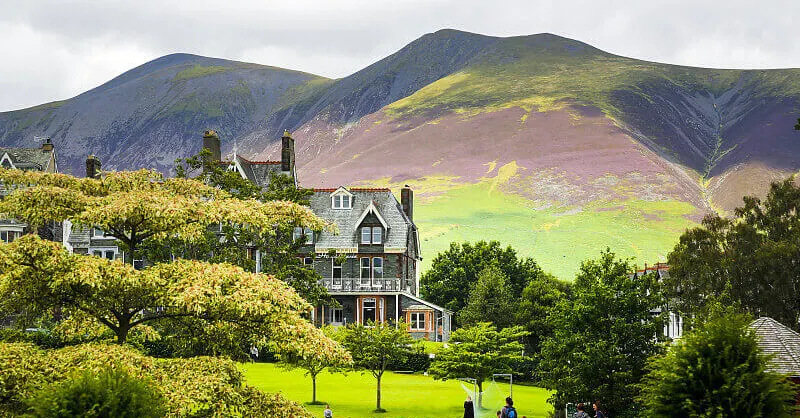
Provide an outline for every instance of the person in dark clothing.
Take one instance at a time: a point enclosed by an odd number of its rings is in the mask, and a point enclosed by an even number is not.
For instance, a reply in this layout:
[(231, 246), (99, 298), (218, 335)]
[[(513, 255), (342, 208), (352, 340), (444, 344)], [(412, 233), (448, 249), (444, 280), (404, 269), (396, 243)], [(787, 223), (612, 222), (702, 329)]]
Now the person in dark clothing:
[(589, 416), (585, 411), (585, 407), (583, 403), (578, 403), (577, 406), (577, 411), (573, 416), (573, 418), (589, 418)]
[(595, 418), (607, 418), (607, 415), (600, 409), (600, 405), (597, 401), (593, 403), (593, 408), (595, 412)]
[(467, 399), (464, 403), (464, 411), (463, 418), (474, 418), (474, 405), (471, 397), (467, 395)]
[(511, 397), (507, 397), (506, 400), (506, 406), (503, 407), (501, 411), (501, 418), (519, 418), (515, 409), (513, 406), (513, 401)]

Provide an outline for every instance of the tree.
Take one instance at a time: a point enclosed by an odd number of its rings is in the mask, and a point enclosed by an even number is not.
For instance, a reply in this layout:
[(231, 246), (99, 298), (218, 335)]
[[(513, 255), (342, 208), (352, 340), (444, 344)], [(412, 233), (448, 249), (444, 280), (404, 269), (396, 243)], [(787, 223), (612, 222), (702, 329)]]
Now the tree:
[(482, 401), (480, 393), (483, 392), (483, 382), (496, 373), (512, 373), (511, 365), (522, 358), (523, 344), (519, 341), (528, 334), (519, 326), (510, 327), (498, 331), (497, 327), (487, 322), (484, 322), (458, 329), (452, 333), (449, 346), (440, 350), (428, 370), (431, 375), (438, 379), (451, 378), (474, 378), (478, 387), (477, 401), (478, 407), (482, 409)]
[(633, 269), (627, 260), (619, 260), (607, 249), (597, 260), (584, 261), (572, 287), (572, 299), (560, 301), (551, 317), (553, 334), (541, 343), (541, 370), (544, 386), (556, 392), (550, 401), (559, 408), (569, 401), (601, 399), (611, 416), (634, 416), (637, 407), (634, 402), (647, 359), (663, 350), (660, 343), (664, 319), (654, 313), (665, 304), (654, 273), (633, 278), (628, 275)]
[(410, 354), (413, 340), (408, 333), (407, 325), (400, 320), (396, 325), (384, 322), (377, 323), (371, 322), (366, 325), (360, 324), (352, 324), (341, 330), (336, 337), (351, 354), (354, 368), (363, 372), (370, 372), (375, 379), (377, 383), (375, 412), (386, 412), (381, 406), (381, 378), (392, 360)]
[(507, 283), (507, 278), (497, 266), (490, 266), (480, 272), (476, 282), (469, 293), (468, 303), (457, 315), (459, 323), (463, 325), (471, 325), (481, 322), (490, 322), (502, 329), (514, 324), (518, 297), (513, 297)]
[(768, 359), (761, 353), (756, 336), (748, 327), (749, 317), (729, 310), (719, 310), (709, 319), (687, 334), (672, 346), (666, 355), (651, 358), (648, 375), (643, 379), (641, 401), (646, 410), (646, 416), (654, 418), (681, 417), (772, 417), (777, 418), (793, 416), (790, 406), (793, 400), (794, 392), (788, 380), (783, 376), (769, 371), (767, 367)]
[(232, 265), (183, 260), (161, 264), (142, 270), (135, 270), (129, 265), (103, 258), (70, 254), (58, 243), (43, 240), (35, 235), (27, 235), (11, 243), (0, 245), (0, 299), (5, 306), (0, 306), (11, 311), (23, 310), (44, 313), (60, 307), (70, 320), (101, 324), (114, 332), (120, 345), (125, 343), (131, 329), (169, 318), (189, 317), (203, 320), (210, 324), (223, 323), (263, 345), (269, 344), (277, 351), (305, 357), (334, 358), (348, 357), (342, 348), (301, 316), (313, 308), (283, 282), (267, 275), (248, 273)]
[(769, 316), (797, 331), (800, 309), (800, 250), (800, 186), (792, 178), (774, 183), (764, 201), (754, 197), (745, 197), (743, 206), (735, 209), (733, 220), (716, 215), (708, 215), (700, 226), (686, 231), (668, 257), (670, 275), (665, 284), (668, 294), (678, 310), (689, 317), (701, 313), (710, 300), (717, 300), (724, 296), (751, 314)]
[(449, 249), (439, 254), (434, 258), (431, 268), (422, 275), (420, 282), (420, 291), (423, 298), (453, 311), (458, 312), (467, 305), (467, 298), (472, 285), (477, 282), (478, 274), (486, 268), (494, 265), (498, 267), (508, 279), (508, 286), (512, 295), (520, 295), (524, 288), (531, 279), (545, 274), (534, 260), (530, 258), (519, 259), (515, 250), (509, 246), (503, 249), (497, 241), (480, 241), (474, 244), (467, 242), (461, 244), (451, 243)]
[(529, 333), (525, 340), (527, 353), (536, 361), (539, 357), (541, 342), (554, 334), (552, 317), (559, 303), (569, 298), (571, 293), (571, 285), (548, 275), (543, 275), (531, 280), (522, 292), (519, 305), (515, 307), (516, 324), (523, 326)]
[[(311, 404), (315, 405), (322, 404), (317, 402), (317, 385), (316, 379), (319, 373), (327, 369), (334, 371), (340, 371), (352, 364), (349, 358), (337, 357), (303, 357), (290, 354), (279, 355), (282, 366), (288, 369), (299, 368), (305, 370), (305, 375), (311, 377), (312, 383), (312, 399)], [(328, 327), (326, 334), (331, 334), (334, 332)]]
[(219, 223), (235, 225), (241, 231), (256, 231), (261, 234), (273, 234), (277, 229), (301, 226), (320, 231), (326, 224), (306, 208), (291, 202), (281, 201), (263, 202), (233, 198), (229, 193), (194, 180), (178, 178), (165, 178), (158, 172), (147, 170), (131, 172), (109, 172), (101, 179), (73, 177), (69, 175), (5, 169), (0, 169), (0, 182), (15, 190), (0, 202), (0, 212), (35, 226), (42, 225), (49, 221), (68, 221), (88, 227), (99, 227), (107, 235), (116, 238), (131, 255), (130, 262), (137, 257), (139, 247), (145, 240), (172, 237), (188, 242), (197, 242), (203, 239), (210, 225)]

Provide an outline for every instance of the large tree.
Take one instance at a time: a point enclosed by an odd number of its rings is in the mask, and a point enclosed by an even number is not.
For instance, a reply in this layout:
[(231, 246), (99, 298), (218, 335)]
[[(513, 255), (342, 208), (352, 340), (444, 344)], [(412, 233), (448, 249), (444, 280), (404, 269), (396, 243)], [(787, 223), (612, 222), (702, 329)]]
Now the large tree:
[(519, 296), (513, 296), (508, 285), (508, 279), (497, 266), (490, 266), (479, 273), (477, 281), (469, 293), (468, 303), (457, 315), (457, 319), (462, 326), (475, 324), (481, 322), (490, 322), (501, 329), (513, 325), (515, 321), (515, 313), (518, 307)]
[(455, 312), (459, 311), (467, 305), (469, 291), (476, 282), (480, 272), (493, 265), (497, 266), (508, 279), (508, 284), (511, 294), (518, 296), (531, 279), (545, 274), (535, 261), (530, 258), (518, 258), (516, 251), (510, 247), (502, 248), (498, 241), (480, 241), (473, 244), (467, 242), (461, 243), (451, 243), (449, 249), (439, 254), (434, 258), (430, 269), (422, 275), (420, 283), (420, 292), (425, 299), (445, 307)]
[(513, 373), (512, 365), (522, 358), (523, 346), (521, 341), (528, 333), (518, 326), (506, 328), (498, 331), (497, 326), (484, 322), (458, 329), (452, 333), (449, 346), (440, 350), (437, 354), (428, 371), (437, 379), (446, 378), (474, 378), (478, 387), (477, 401), (478, 407), (482, 409), (482, 401), (483, 383), (495, 373)]
[[(352, 363), (351, 359), (343, 356), (337, 357), (326, 356), (326, 357), (319, 356), (315, 357), (303, 356), (298, 356), (292, 353), (278, 354), (282, 366), (288, 369), (302, 369), (305, 375), (310, 377), (312, 381), (312, 397), (311, 404), (315, 405), (322, 404), (317, 399), (317, 376), (326, 369), (333, 372), (338, 372), (345, 371)], [(331, 327), (327, 327), (322, 330), (327, 334), (335, 334), (335, 332)]]
[(788, 380), (783, 376), (768, 370), (768, 359), (761, 351), (755, 334), (748, 328), (749, 316), (718, 309), (711, 318), (703, 322), (673, 345), (665, 356), (654, 357), (650, 363), (650, 370), (643, 382), (641, 401), (646, 411), (645, 416), (653, 418), (692, 417), (754, 417), (787, 418), (793, 416), (791, 408), (794, 392)]
[(797, 331), (800, 317), (800, 220), (800, 186), (792, 178), (774, 183), (764, 201), (754, 197), (745, 197), (743, 206), (734, 210), (735, 218), (729, 219), (716, 215), (706, 216), (701, 226), (686, 231), (668, 257), (670, 274), (665, 286), (678, 310), (689, 315), (696, 315), (702, 312), (708, 302), (723, 297), (756, 316), (770, 316)]
[(68, 220), (75, 224), (100, 228), (109, 236), (116, 238), (123, 248), (131, 254), (130, 263), (139, 255), (138, 249), (145, 240), (172, 237), (191, 242), (202, 241), (211, 224), (231, 224), (243, 231), (256, 231), (262, 234), (270, 234), (279, 229), (300, 226), (320, 230), (326, 225), (307, 208), (290, 202), (282, 201), (261, 202), (253, 199), (238, 199), (219, 189), (194, 180), (181, 178), (165, 178), (158, 172), (147, 170), (131, 172), (108, 172), (101, 178), (76, 178), (69, 175), (16, 170), (0, 169), (0, 181), (14, 191), (0, 202), (0, 213), (24, 221), (33, 226), (43, 225), (47, 222)]
[(553, 326), (552, 315), (557, 314), (557, 305), (571, 296), (571, 284), (557, 279), (548, 275), (543, 275), (530, 281), (523, 291), (519, 303), (515, 309), (515, 316), (516, 324), (524, 327), (529, 333), (525, 340), (527, 352), (534, 362), (538, 361), (542, 341), (552, 336), (554, 331)]
[(631, 278), (633, 267), (625, 260), (618, 259), (607, 249), (597, 260), (584, 261), (572, 287), (572, 299), (558, 302), (555, 313), (551, 315), (553, 334), (541, 343), (541, 372), (545, 388), (556, 391), (550, 401), (559, 408), (568, 402), (600, 399), (612, 416), (635, 416), (636, 405), (633, 401), (637, 394), (637, 385), (644, 374), (647, 358), (661, 351), (663, 318), (653, 313), (663, 307), (664, 301), (656, 277), (652, 274)]
[(386, 412), (381, 406), (381, 383), (383, 375), (392, 361), (410, 354), (413, 340), (408, 333), (408, 327), (403, 321), (393, 324), (383, 322), (377, 323), (371, 322), (366, 325), (360, 324), (353, 324), (342, 329), (337, 333), (336, 337), (351, 354), (353, 361), (353, 367), (357, 370), (370, 373), (376, 380), (376, 407), (375, 412)]
[(58, 243), (43, 240), (35, 235), (27, 235), (11, 243), (0, 245), (0, 309), (45, 313), (57, 308), (73, 321), (85, 320), (87, 324), (98, 323), (113, 331), (119, 344), (125, 343), (132, 329), (170, 318), (195, 318), (211, 324), (220, 323), (229, 325), (232, 330), (263, 346), (269, 344), (275, 351), (302, 357), (314, 357), (328, 362), (348, 357), (340, 346), (303, 318), (312, 307), (283, 282), (267, 275), (248, 273), (232, 265), (183, 260), (161, 264), (142, 270), (135, 270), (129, 265), (103, 258), (70, 254)]

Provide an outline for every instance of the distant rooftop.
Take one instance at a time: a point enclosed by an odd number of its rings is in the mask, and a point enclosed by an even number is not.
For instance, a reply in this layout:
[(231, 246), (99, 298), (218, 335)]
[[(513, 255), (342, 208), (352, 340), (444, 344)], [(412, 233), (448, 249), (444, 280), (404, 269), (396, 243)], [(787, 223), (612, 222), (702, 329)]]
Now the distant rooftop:
[(770, 369), (776, 372), (787, 375), (791, 377), (800, 377), (800, 334), (787, 327), (771, 318), (763, 317), (752, 322), (749, 327), (753, 330), (760, 340), (760, 345), (764, 354), (771, 355)]

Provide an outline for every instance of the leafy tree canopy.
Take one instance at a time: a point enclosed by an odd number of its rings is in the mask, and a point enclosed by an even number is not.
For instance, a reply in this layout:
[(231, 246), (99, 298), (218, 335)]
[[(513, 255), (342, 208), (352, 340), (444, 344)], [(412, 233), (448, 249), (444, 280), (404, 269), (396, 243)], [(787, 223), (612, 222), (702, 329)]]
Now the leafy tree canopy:
[(669, 295), (680, 311), (691, 316), (701, 313), (709, 300), (724, 298), (752, 314), (770, 316), (797, 331), (800, 311), (800, 264), (800, 186), (791, 178), (773, 184), (764, 202), (754, 197), (745, 197), (743, 206), (734, 210), (735, 218), (729, 219), (716, 215), (707, 216), (700, 227), (687, 230), (669, 255), (670, 277), (665, 283)]
[(772, 417), (777, 418), (793, 416), (790, 408), (795, 394), (787, 378), (767, 370), (768, 360), (762, 353), (755, 335), (748, 327), (749, 316), (735, 313), (730, 309), (726, 310), (719, 309), (712, 317), (688, 333), (669, 350), (666, 355), (653, 358), (650, 363), (650, 369), (642, 384), (641, 401), (645, 408), (647, 417), (658, 418), (687, 417)]
[[(499, 330), (489, 322), (484, 322), (458, 329), (452, 333), (449, 347), (441, 349), (437, 354), (428, 371), (437, 379), (448, 378), (475, 378), (479, 392), (483, 392), (483, 382), (496, 373), (512, 373), (512, 363), (521, 359), (524, 348), (521, 341), (528, 333), (521, 327), (515, 326)], [(477, 396), (478, 407), (482, 406), (481, 397)]]
[(499, 328), (505, 328), (514, 324), (519, 297), (512, 296), (506, 275), (496, 266), (490, 266), (480, 272), (476, 282), (469, 293), (468, 303), (457, 315), (459, 323), (463, 325), (471, 325), (481, 322), (490, 322)]
[(422, 275), (420, 283), (421, 294), (425, 299), (458, 313), (466, 305), (469, 291), (478, 280), (478, 276), (486, 267), (495, 266), (507, 277), (509, 290), (512, 295), (519, 295), (530, 280), (545, 274), (535, 261), (530, 258), (518, 258), (515, 250), (509, 246), (503, 249), (498, 241), (480, 241), (473, 244), (466, 242), (461, 244), (451, 243), (449, 249), (437, 255), (432, 262), (431, 268)]
[(0, 310), (38, 312), (44, 313), (61, 307), (70, 320), (101, 324), (114, 332), (119, 343), (125, 342), (131, 329), (168, 318), (189, 317), (200, 319), (210, 324), (225, 323), (262, 345), (270, 344), (279, 352), (287, 352), (306, 357), (338, 358), (347, 356), (339, 346), (302, 317), (312, 307), (283, 282), (267, 275), (248, 273), (235, 266), (184, 260), (161, 264), (142, 270), (135, 270), (129, 265), (96, 257), (70, 254), (58, 243), (43, 240), (35, 235), (27, 235), (9, 244), (0, 245)]
[(632, 279), (628, 274), (634, 270), (627, 260), (617, 259), (613, 253), (606, 249), (597, 260), (584, 261), (572, 287), (572, 299), (560, 301), (551, 317), (553, 334), (542, 342), (541, 354), (544, 386), (556, 392), (550, 401), (559, 409), (568, 402), (599, 400), (612, 416), (635, 416), (637, 386), (643, 375), (647, 358), (662, 351), (662, 346), (655, 337), (661, 335), (663, 324), (662, 316), (652, 314), (665, 304), (654, 273)]

